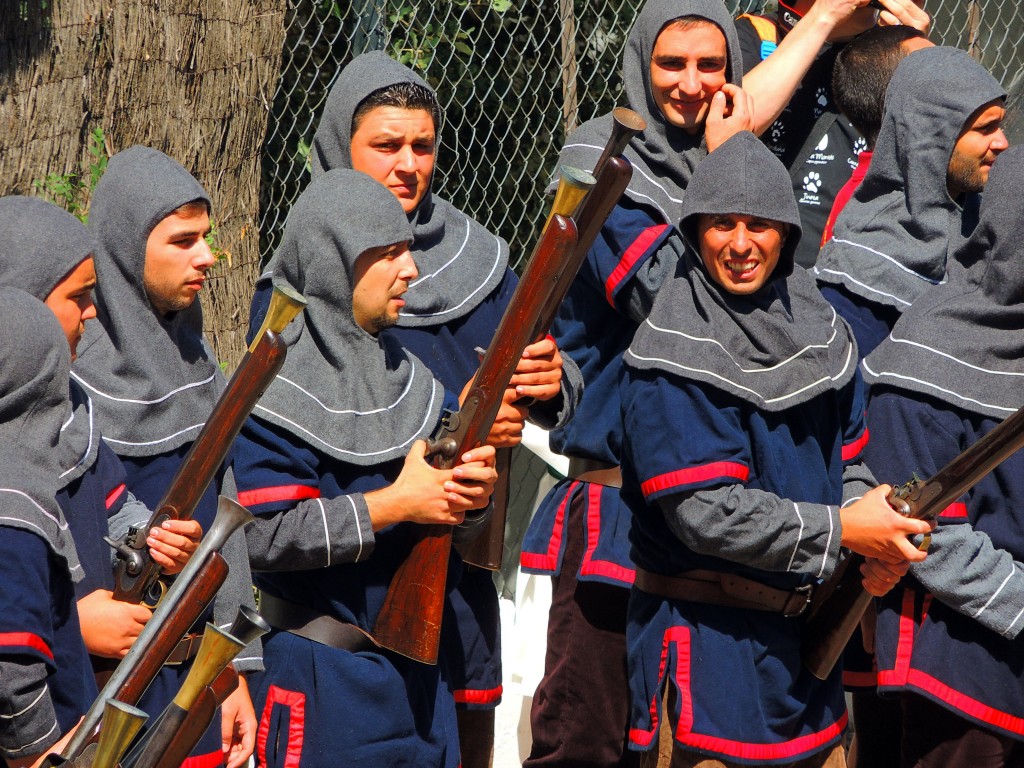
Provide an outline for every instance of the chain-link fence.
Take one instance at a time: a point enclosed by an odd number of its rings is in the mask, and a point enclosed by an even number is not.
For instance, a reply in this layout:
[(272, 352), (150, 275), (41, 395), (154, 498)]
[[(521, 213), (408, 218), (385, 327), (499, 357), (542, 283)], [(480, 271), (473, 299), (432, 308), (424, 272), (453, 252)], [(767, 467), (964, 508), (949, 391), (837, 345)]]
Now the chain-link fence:
[[(366, 50), (383, 49), (421, 73), (436, 89), (445, 112), (434, 188), (511, 244), (513, 263), (521, 261), (547, 211), (541, 192), (551, 174), (567, 129), (609, 110), (621, 101), (620, 63), (625, 39), (643, 0), (351, 0), (292, 0), (289, 4), (281, 80), (272, 107), (263, 161), (260, 239), (262, 257), (269, 257), (279, 240), (289, 208), (308, 179), (307, 154), (322, 106), (336, 75), (353, 56)], [(1024, 34), (1024, 11), (1016, 0), (926, 0), (925, 7), (933, 16), (932, 41), (968, 49), (1011, 89), (1019, 89), (1024, 52), (1019, 45)], [(524, 463), (511, 492), (531, 495), (544, 465)], [(764, 11), (765, 0), (728, 0), (733, 13)]]

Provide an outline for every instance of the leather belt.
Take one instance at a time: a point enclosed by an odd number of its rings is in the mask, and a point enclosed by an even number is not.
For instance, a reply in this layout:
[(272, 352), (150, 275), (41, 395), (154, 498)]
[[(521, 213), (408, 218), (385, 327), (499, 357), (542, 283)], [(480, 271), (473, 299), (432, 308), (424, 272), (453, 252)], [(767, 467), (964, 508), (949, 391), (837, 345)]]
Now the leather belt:
[(315, 642), (354, 653), (364, 651), (375, 650), (380, 647), (365, 631), (350, 623), (344, 622), (306, 607), (266, 593), (260, 593), (259, 613), (276, 629), (288, 632)]
[(650, 594), (677, 600), (762, 611), (779, 613), (787, 617), (797, 617), (803, 614), (810, 604), (813, 593), (813, 586), (809, 585), (792, 590), (777, 589), (737, 575), (700, 569), (692, 570), (676, 576), (657, 574), (636, 568), (635, 587)]
[(596, 460), (577, 457), (569, 457), (569, 463), (568, 476), (576, 480), (593, 483), (609, 487), (622, 488), (622, 479), (621, 468), (617, 465), (610, 464)]
[(184, 636), (175, 647), (164, 663), (167, 666), (174, 666), (179, 665), (192, 658), (197, 654), (202, 637), (202, 633), (189, 633)]

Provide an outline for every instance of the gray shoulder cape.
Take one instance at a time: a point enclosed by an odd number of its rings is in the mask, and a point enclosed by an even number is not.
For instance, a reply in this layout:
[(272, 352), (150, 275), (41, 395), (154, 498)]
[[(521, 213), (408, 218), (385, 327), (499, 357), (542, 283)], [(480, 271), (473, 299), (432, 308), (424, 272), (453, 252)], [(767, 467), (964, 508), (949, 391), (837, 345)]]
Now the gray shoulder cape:
[(198, 200), (211, 204), (202, 186), (179, 163), (156, 150), (138, 145), (114, 155), (92, 196), (89, 225), (96, 239), (97, 305), (98, 320), (88, 324), (71, 374), (90, 393), (104, 439), (119, 456), (150, 456), (171, 451), (196, 439), (224, 386), (224, 378), (203, 335), (202, 312), (198, 298), (190, 307), (166, 318), (155, 310), (144, 289), (143, 276), (147, 238), (158, 223), (181, 205)]
[[(746, 132), (733, 136), (699, 165), (687, 190), (681, 225), (687, 245), (674, 277), (662, 287), (648, 318), (639, 328), (623, 360), (633, 369), (656, 371), (711, 386), (768, 411), (782, 411), (806, 402), (824, 392), (841, 388), (855, 376), (857, 355), (852, 333), (818, 291), (809, 273), (793, 264), (793, 253), (800, 235), (800, 217), (785, 167), (753, 134)], [(740, 213), (788, 223), (789, 233), (776, 268), (768, 282), (754, 295), (736, 295), (722, 289), (709, 275), (700, 256), (695, 234), (696, 219), (700, 214)]]
[(1001, 420), (1024, 405), (1024, 261), (1020, 256), (1019, 241), (1024, 222), (1020, 199), (1024, 176), (1024, 147), (1013, 147), (1002, 153), (993, 165), (981, 208), (980, 221), (967, 243), (953, 256), (962, 267), (950, 271), (948, 282), (922, 296), (898, 321), (890, 335), (863, 362), (866, 382), (927, 395), (962, 410)]
[[(53, 204), (37, 198), (10, 196), (0, 198), (0, 286), (19, 288), (43, 302), (65, 277), (93, 252), (93, 240), (87, 228), (74, 216)], [(72, 409), (62, 428), (58, 450), (62, 486), (70, 483), (86, 472), (96, 460), (99, 440), (88, 395), (72, 381), (71, 390)]]
[[(635, 202), (654, 208), (666, 223), (677, 225), (682, 213), (683, 193), (696, 166), (707, 154), (703, 131), (691, 134), (669, 124), (654, 99), (650, 82), (650, 62), (656, 39), (667, 23), (684, 16), (696, 16), (706, 19), (719, 27), (725, 36), (728, 56), (727, 80), (732, 84), (741, 85), (743, 73), (742, 56), (732, 17), (720, 0), (649, 0), (639, 14), (629, 34), (623, 60), (623, 77), (628, 106), (642, 116), (647, 124), (646, 129), (631, 140), (625, 152), (633, 167), (633, 175), (625, 195)], [(569, 136), (559, 158), (559, 164), (591, 171), (611, 135), (612, 119), (610, 114), (586, 122)]]
[(72, 579), (79, 582), (84, 575), (67, 522), (54, 497), (60, 484), (58, 477), (63, 468), (58, 457), (61, 426), (71, 412), (68, 390), (70, 351), (65, 337), (53, 313), (37, 299), (18, 289), (3, 286), (0, 290), (0, 309), (4, 316), (0, 328), (0, 464), (4, 475), (0, 485), (0, 498), (3, 510), (1, 524), (33, 533), (43, 539), (58, 558), (64, 562)]
[(933, 47), (914, 52), (899, 64), (887, 89), (883, 122), (866, 176), (836, 221), (833, 238), (821, 251), (813, 272), (820, 283), (838, 285), (864, 299), (903, 311), (929, 288), (944, 282), (951, 238), (956, 242), (962, 210), (947, 192), (947, 172), (952, 152), (961, 131), (971, 114), (988, 102), (1005, 97), (1004, 90), (988, 71), (963, 51), (947, 47)]
[[(399, 325), (410, 327), (439, 325), (467, 315), (499, 285), (505, 274), (509, 256), (507, 243), (446, 201), (429, 191), (409, 217), (414, 234), (412, 251), (420, 273), (406, 295), (406, 304), (400, 315)], [(380, 50), (357, 55), (340, 73), (331, 90), (313, 140), (311, 156), (313, 177), (332, 169), (351, 169), (351, 133), (353, 116), (360, 103), (377, 90), (402, 82), (414, 83), (433, 91), (421, 77)], [(439, 135), (441, 125), (435, 127)]]
[(363, 173), (349, 170), (334, 170), (319, 174), (299, 197), (289, 215), (285, 233), (261, 280), (286, 285), (303, 294), (308, 302), (304, 311), (283, 333), (289, 347), (285, 365), (254, 410), (254, 416), (276, 425), (319, 451), (347, 463), (369, 466), (405, 456), (412, 442), (431, 433), (440, 415), (445, 391), (422, 362), (404, 352), (387, 334), (372, 335), (357, 325), (352, 312), (353, 272), (357, 258), (368, 249), (411, 240), (411, 229), (398, 200), (390, 191)]

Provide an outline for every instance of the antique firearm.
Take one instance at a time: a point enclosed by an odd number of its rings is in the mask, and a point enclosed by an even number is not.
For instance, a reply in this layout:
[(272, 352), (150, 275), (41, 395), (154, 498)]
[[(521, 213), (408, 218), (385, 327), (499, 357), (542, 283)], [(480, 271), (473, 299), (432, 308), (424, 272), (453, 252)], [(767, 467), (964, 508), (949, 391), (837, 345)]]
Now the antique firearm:
[[(244, 507), (225, 497), (220, 497), (216, 517), (183, 570), (178, 574), (126, 655), (116, 667), (60, 756), (66, 760), (76, 760), (96, 737), (102, 720), (105, 702), (110, 698), (133, 706), (137, 703), (185, 633), (204, 612), (226, 578), (228, 566), (218, 551), (236, 530), (254, 519)], [(48, 761), (43, 766), (55, 766), (63, 763)]]
[(234, 440), (255, 404), (283, 365), (288, 347), (280, 334), (305, 304), (305, 299), (289, 287), (275, 287), (266, 319), (180, 466), (163, 498), (144, 527), (131, 529), (119, 540), (105, 539), (117, 552), (114, 597), (122, 601), (155, 605), (167, 586), (160, 579), (162, 568), (151, 560), (146, 542), (147, 532), (168, 519), (189, 519), (225, 458)]
[[(925, 520), (935, 519), (944, 509), (981, 480), (1024, 445), (1024, 407), (1006, 419), (952, 460), (926, 482), (915, 479), (892, 490), (886, 499), (895, 510), (906, 517)], [(827, 678), (870, 602), (872, 596), (863, 589), (859, 566), (865, 561), (861, 555), (851, 554), (824, 588), (833, 588), (806, 620), (802, 647), (804, 664), (819, 680)]]
[(181, 764), (209, 726), (210, 719), (191, 717), (201, 694), (217, 679), (239, 652), (251, 642), (271, 629), (269, 625), (255, 610), (242, 605), (232, 627), (227, 631), (207, 623), (197, 655), (184, 681), (174, 698), (148, 730), (144, 738), (123, 761), (124, 768), (154, 768), (167, 762), (169, 746), (176, 741), (179, 747), (187, 745), (184, 754), (175, 765)]
[[(533, 331), (533, 341), (538, 341), (546, 335), (586, 256), (611, 212), (618, 203), (632, 175), (631, 165), (622, 155), (630, 140), (647, 126), (640, 114), (621, 106), (612, 111), (612, 133), (592, 171), (594, 180), (593, 191), (579, 189), (580, 185), (570, 177), (567, 185), (561, 181), (552, 210), (560, 210), (559, 194), (565, 194), (562, 189), (567, 186), (572, 190), (572, 195), (565, 203), (577, 205), (570, 213), (579, 225), (577, 245), (552, 289), (551, 298), (545, 305), (545, 310), (536, 320)], [(465, 562), (492, 570), (500, 568), (503, 558), (506, 506), (499, 506), (496, 502), (493, 513), (480, 534), (468, 542), (458, 544), (457, 548)], [(506, 454), (504, 461), (507, 472), (510, 462)]]

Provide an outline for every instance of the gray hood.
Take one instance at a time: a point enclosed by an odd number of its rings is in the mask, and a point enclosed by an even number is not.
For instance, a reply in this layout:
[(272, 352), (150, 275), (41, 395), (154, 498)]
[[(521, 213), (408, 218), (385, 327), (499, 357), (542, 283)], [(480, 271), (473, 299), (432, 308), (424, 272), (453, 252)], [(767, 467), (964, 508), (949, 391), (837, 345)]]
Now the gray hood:
[[(646, 129), (631, 140), (624, 154), (633, 165), (633, 176), (625, 194), (633, 201), (654, 208), (665, 223), (676, 224), (681, 217), (684, 190), (697, 165), (707, 154), (703, 130), (693, 135), (668, 123), (654, 99), (650, 82), (650, 62), (656, 39), (667, 23), (684, 16), (699, 16), (719, 26), (726, 38), (728, 61), (727, 82), (740, 85), (743, 73), (742, 57), (733, 19), (720, 0), (648, 0), (635, 21), (629, 35), (623, 61), (623, 77), (628, 106), (642, 116), (647, 124)], [(611, 134), (612, 120), (609, 114), (583, 124), (569, 136), (559, 158), (559, 164), (591, 171)]]
[(287, 285), (304, 295), (308, 303), (304, 312), (283, 331), (290, 348), (283, 368), (255, 408), (254, 415), (289, 432), (316, 449), (339, 460), (356, 465), (372, 465), (405, 456), (413, 440), (430, 435), (439, 417), (445, 391), (422, 362), (406, 354), (388, 334), (371, 335), (355, 322), (352, 305), (353, 271), (357, 258), (368, 249), (410, 240), (413, 234), (399, 202), (391, 192), (365, 174), (347, 169), (319, 173), (297, 200), (290, 213), (281, 244), (260, 280)]
[[(785, 167), (751, 132), (741, 132), (728, 140), (699, 165), (686, 192), (681, 225), (686, 246), (674, 277), (662, 287), (648, 318), (640, 327), (623, 361), (631, 368), (657, 371), (717, 388), (767, 411), (782, 411), (805, 402), (826, 391), (840, 389), (855, 375), (857, 350), (848, 327), (821, 296), (807, 271), (793, 267), (793, 252), (800, 235), (799, 213)], [(735, 295), (722, 289), (708, 274), (696, 245), (694, 231), (697, 217), (701, 214), (740, 213), (788, 223), (789, 234), (775, 271), (762, 289), (751, 296)]]
[(97, 277), (96, 302), (99, 321), (88, 324), (73, 367), (73, 376), (90, 393), (104, 439), (118, 455), (147, 456), (169, 452), (196, 439), (223, 388), (223, 376), (202, 333), (202, 312), (198, 298), (189, 308), (163, 318), (151, 304), (143, 284), (146, 244), (150, 233), (162, 219), (184, 204), (195, 201), (211, 202), (201, 185), (182, 165), (157, 150), (136, 145), (112, 157), (92, 196), (89, 226), (98, 243), (95, 255)]
[[(93, 240), (87, 228), (75, 217), (55, 205), (37, 198), (12, 196), (0, 198), (0, 285), (19, 289), (44, 302), (56, 285), (93, 252)], [(69, 484), (86, 472), (94, 463), (98, 454), (99, 437), (95, 428), (91, 402), (84, 390), (72, 381), (70, 390), (73, 406), (62, 427), (57, 456), (61, 469), (60, 474), (61, 486)]]
[[(399, 325), (409, 327), (440, 325), (467, 315), (502, 281), (508, 264), (508, 247), (506, 243), (443, 199), (429, 191), (409, 217), (414, 233), (413, 252), (420, 274), (406, 295), (406, 305), (401, 312)], [(381, 51), (372, 51), (356, 57), (340, 73), (330, 92), (314, 138), (311, 156), (313, 177), (331, 169), (351, 169), (351, 131), (353, 116), (360, 103), (375, 91), (399, 83), (414, 83), (434, 92), (422, 78)], [(439, 144), (441, 126), (436, 128)]]
[(77, 582), (84, 576), (68, 525), (55, 499), (60, 483), (57, 478), (62, 470), (58, 457), (61, 426), (72, 410), (68, 395), (70, 351), (62, 330), (52, 312), (37, 299), (18, 289), (3, 286), (0, 290), (0, 309), (4, 316), (0, 326), (0, 462), (4, 475), (0, 488), (3, 525), (28, 531), (40, 537), (65, 564), (72, 579)]
[(947, 171), (954, 146), (969, 116), (984, 104), (1006, 95), (999, 83), (964, 51), (948, 47), (933, 47), (914, 52), (899, 64), (887, 89), (883, 121), (867, 175), (836, 221), (833, 239), (822, 249), (813, 272), (820, 283), (839, 285), (859, 297), (903, 311), (929, 288), (944, 281), (950, 240), (959, 232), (961, 209), (947, 192)]
[(981, 207), (980, 221), (967, 243), (953, 257), (966, 267), (950, 271), (949, 282), (928, 292), (901, 317), (890, 334), (863, 363), (866, 381), (874, 385), (883, 385), (927, 395), (966, 411), (1001, 419), (1024, 406), (1024, 261), (1020, 256), (1019, 239), (1024, 227), (1024, 212), (1019, 201), (1024, 183), (1024, 147), (1013, 147), (1002, 153), (992, 168)]

